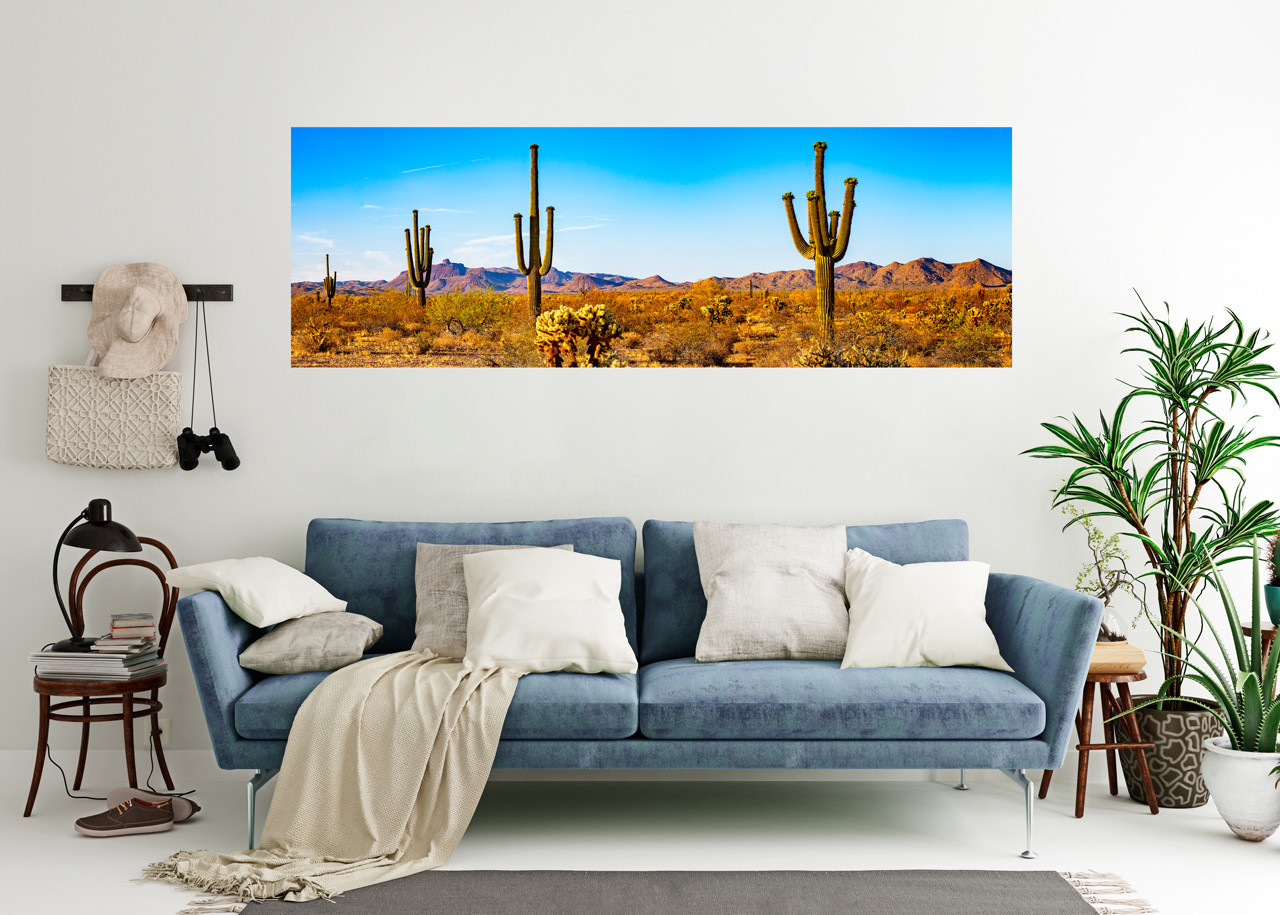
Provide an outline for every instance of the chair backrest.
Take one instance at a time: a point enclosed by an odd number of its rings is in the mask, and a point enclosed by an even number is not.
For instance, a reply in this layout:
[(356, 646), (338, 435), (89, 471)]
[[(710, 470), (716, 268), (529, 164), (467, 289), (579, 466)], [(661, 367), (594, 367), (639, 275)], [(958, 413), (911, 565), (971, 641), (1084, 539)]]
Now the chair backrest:
[[(68, 587), (68, 597), (69, 611), (75, 635), (80, 636), (84, 635), (85, 623), (83, 609), (83, 597), (88, 584), (103, 571), (109, 568), (121, 566), (133, 566), (148, 569), (157, 576), (162, 592), (162, 602), (161, 611), (157, 619), (157, 633), (159, 637), (158, 653), (163, 657), (178, 600), (179, 590), (168, 585), (164, 571), (158, 566), (145, 560), (133, 558), (115, 558), (100, 563), (94, 566), (81, 578), (82, 573), (93, 558), (102, 551), (90, 549), (74, 567)], [(168, 547), (154, 538), (138, 537), (139, 543), (154, 547), (164, 555), (170, 569), (177, 568), (177, 562)]]
[(415, 563), (417, 543), (521, 545), (544, 547), (573, 544), (575, 551), (620, 561), (622, 576), (619, 596), (629, 642), (637, 649), (637, 609), (635, 591), (636, 530), (629, 518), (607, 517), (563, 520), (498, 523), (389, 522), (344, 519), (314, 519), (308, 527), (305, 572), (336, 597), (348, 601), (348, 610), (381, 622), (385, 630), (375, 649), (380, 652), (408, 650), (414, 641), (416, 617)]
[[(700, 578), (691, 522), (651, 521), (643, 524), (645, 604), (639, 661), (643, 664), (693, 656), (707, 605)], [(968, 528), (961, 519), (847, 527), (847, 544), (898, 564), (937, 561), (958, 561), (968, 559)]]

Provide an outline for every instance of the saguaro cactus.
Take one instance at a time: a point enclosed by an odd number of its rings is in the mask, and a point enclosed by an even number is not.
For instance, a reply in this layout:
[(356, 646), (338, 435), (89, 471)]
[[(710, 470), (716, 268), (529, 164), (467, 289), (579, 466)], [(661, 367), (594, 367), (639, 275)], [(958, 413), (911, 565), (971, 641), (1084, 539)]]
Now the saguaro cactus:
[(324, 289), (327, 300), (327, 304), (332, 307), (333, 298), (336, 296), (338, 278), (335, 271), (330, 277), (329, 256), (330, 255), (326, 254), (326, 276), (324, 282)]
[(808, 241), (801, 235), (792, 203), (794, 194), (787, 192), (783, 197), (793, 241), (798, 252), (806, 258), (814, 260), (818, 310), (822, 337), (828, 346), (834, 346), (834, 265), (844, 258), (847, 250), (854, 207), (854, 191), (858, 181), (854, 177), (846, 178), (842, 211), (825, 212), (824, 165), (825, 142), (814, 143), (815, 159), (815, 188), (806, 194), (808, 205)]
[(553, 243), (553, 206), (546, 207), (546, 248), (544, 261), (539, 245), (538, 186), (537, 144), (531, 144), (530, 149), (530, 182), (531, 186), (529, 223), (530, 237), (530, 250), (527, 264), (524, 253), (522, 223), (522, 214), (518, 212), (514, 214), (517, 267), (527, 278), (527, 285), (530, 311), (535, 320), (541, 314), (541, 278), (551, 270)]
[(408, 285), (417, 290), (419, 307), (426, 308), (426, 290), (431, 277), (433, 250), (430, 246), (430, 224), (418, 229), (418, 210), (412, 210), (413, 226), (412, 230), (405, 228)]

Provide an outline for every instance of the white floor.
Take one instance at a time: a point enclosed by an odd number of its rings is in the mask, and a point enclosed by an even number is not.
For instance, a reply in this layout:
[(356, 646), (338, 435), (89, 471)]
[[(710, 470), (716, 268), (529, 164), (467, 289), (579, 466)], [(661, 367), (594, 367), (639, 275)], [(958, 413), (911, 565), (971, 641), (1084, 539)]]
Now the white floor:
[[(499, 773), (491, 783), (469, 830), (448, 867), (475, 869), (1032, 869), (1113, 871), (1125, 877), (1166, 915), (1263, 912), (1271, 907), (1280, 870), (1280, 836), (1256, 845), (1234, 838), (1210, 805), (1196, 810), (1165, 810), (1155, 817), (1126, 797), (1108, 796), (1103, 765), (1094, 765), (1085, 818), (1072, 817), (1074, 764), (1068, 765), (1036, 812), (1037, 861), (1023, 861), (1023, 811), (1021, 790), (997, 772), (970, 772), (968, 792), (952, 790), (955, 773), (941, 772), (930, 782), (917, 773), (874, 773), (872, 780), (834, 780), (824, 772), (800, 781), (768, 773), (691, 774), (691, 781), (648, 780), (640, 773), (621, 774), (621, 780), (566, 781), (545, 773), (535, 780), (511, 781), (513, 773)], [(195, 787), (204, 810), (192, 821), (160, 834), (104, 839), (83, 838), (71, 829), (75, 818), (104, 809), (100, 802), (67, 799), (57, 770), (48, 766), (32, 818), (21, 818), (30, 778), (31, 754), (0, 751), (0, 807), (5, 811), (0, 841), (5, 912), (172, 914), (194, 896), (191, 891), (162, 884), (130, 882), (143, 865), (182, 848), (240, 849), (245, 845), (243, 773), (218, 772), (209, 753), (173, 753), (169, 759), (180, 789)], [(84, 793), (104, 794), (124, 778), (119, 751), (91, 753)], [(260, 795), (259, 825), (271, 796), (269, 788)]]

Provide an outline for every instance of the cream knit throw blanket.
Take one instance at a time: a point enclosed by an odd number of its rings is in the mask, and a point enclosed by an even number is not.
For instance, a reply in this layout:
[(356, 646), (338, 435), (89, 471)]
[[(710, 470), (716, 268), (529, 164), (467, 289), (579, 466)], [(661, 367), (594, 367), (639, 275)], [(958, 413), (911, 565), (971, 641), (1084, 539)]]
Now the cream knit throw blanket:
[(407, 651), (362, 661), (327, 676), (305, 701), (293, 724), (259, 848), (241, 852), (181, 851), (146, 868), (143, 876), (188, 884), (210, 892), (249, 900), (277, 897), (304, 902), (429, 869), (447, 862), (467, 828), (490, 772), (507, 711), (521, 674), (504, 668), (466, 672), (460, 662)]

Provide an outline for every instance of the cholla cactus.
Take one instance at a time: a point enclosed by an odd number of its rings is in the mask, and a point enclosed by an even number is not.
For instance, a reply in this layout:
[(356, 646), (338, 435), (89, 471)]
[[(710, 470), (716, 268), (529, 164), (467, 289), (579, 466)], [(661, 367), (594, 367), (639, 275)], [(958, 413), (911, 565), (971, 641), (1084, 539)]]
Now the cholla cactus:
[(612, 314), (602, 305), (585, 305), (575, 311), (569, 306), (563, 305), (555, 309), (540, 314), (536, 320), (536, 341), (539, 349), (546, 356), (548, 365), (554, 367), (575, 367), (579, 366), (577, 346), (579, 339), (584, 341), (586, 365), (596, 367), (621, 364), (607, 352), (607, 347), (622, 333)]
[(734, 315), (730, 304), (733, 300), (728, 296), (718, 296), (700, 308), (700, 312), (713, 324), (725, 323)]
[(602, 305), (585, 305), (575, 313), (579, 335), (585, 339), (585, 355), (589, 366), (598, 367), (604, 365), (604, 354), (609, 344), (619, 336), (621, 332), (611, 313)]
[(576, 337), (576, 318), (572, 309), (566, 305), (538, 315), (535, 323), (537, 347), (546, 356), (548, 365), (554, 367), (568, 366), (573, 367), (577, 366)]

